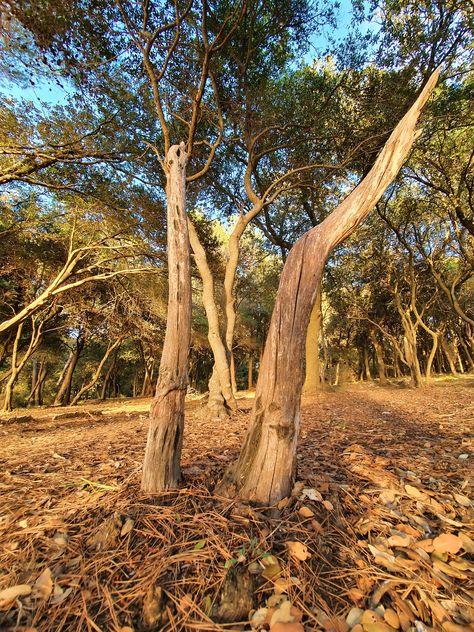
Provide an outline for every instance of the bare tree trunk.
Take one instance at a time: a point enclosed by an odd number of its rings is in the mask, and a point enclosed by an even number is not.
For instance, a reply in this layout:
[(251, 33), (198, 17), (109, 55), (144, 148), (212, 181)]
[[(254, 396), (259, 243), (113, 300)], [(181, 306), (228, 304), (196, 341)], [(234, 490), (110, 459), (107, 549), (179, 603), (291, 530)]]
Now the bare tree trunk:
[(31, 318), (32, 326), (31, 339), (28, 347), (19, 361), (18, 358), (18, 350), (24, 324), (26, 320), (20, 321), (14, 343), (11, 364), (11, 374), (5, 386), (3, 408), (3, 412), (10, 412), (13, 408), (13, 394), (15, 385), (21, 372), (29, 359), (40, 345), (44, 323), (44, 320), (38, 324), (36, 319), (33, 315)]
[(366, 345), (365, 344), (363, 348), (364, 370), (365, 380), (368, 381), (372, 381), (372, 376), (370, 368), (368, 350)]
[(254, 408), (242, 450), (238, 460), (227, 472), (219, 487), (220, 492), (267, 504), (276, 503), (291, 492), (296, 463), (296, 448), (300, 422), (300, 399), (304, 376), (304, 356), (307, 327), (326, 259), (332, 249), (350, 235), (369, 213), (398, 172), (416, 137), (415, 126), (422, 108), (437, 81), (437, 72), (430, 79), (415, 103), (394, 130), (369, 173), (350, 195), (319, 225), (309, 231), (298, 240), (289, 254), (282, 273), (257, 385)]
[(33, 400), (37, 385), (38, 377), (38, 362), (37, 358), (33, 358), (32, 362), (31, 383), (31, 389), (27, 401), (28, 404)]
[(340, 361), (337, 361), (335, 371), (335, 375), (334, 379), (333, 386), (337, 386), (339, 385), (340, 373)]
[(103, 402), (106, 399), (107, 389), (117, 362), (117, 354), (115, 354), (112, 360), (105, 376), (101, 391), (101, 395), (100, 397)]
[(72, 383), (74, 372), (81, 354), (84, 348), (85, 342), (83, 335), (79, 335), (75, 343), (75, 348), (70, 353), (60, 378), (59, 383), (60, 381), (59, 389), (54, 399), (53, 406), (57, 406), (61, 405), (65, 406), (69, 405), (71, 396)]
[(457, 375), (457, 372), (455, 364), (455, 355), (453, 347), (451, 343), (447, 341), (443, 334), (441, 337), (441, 347), (448, 362), (451, 375)]
[(320, 369), (319, 342), (321, 319), (321, 290), (319, 285), (318, 288), (315, 303), (311, 315), (306, 336), (305, 351), (306, 358), (305, 365), (305, 380), (303, 388), (303, 393), (314, 393), (320, 389)]
[(48, 367), (46, 361), (42, 360), (40, 367), (39, 376), (37, 381), (36, 390), (34, 394), (34, 400), (35, 406), (43, 406), (43, 388), (48, 372)]
[(377, 338), (376, 332), (371, 328), (369, 331), (369, 335), (370, 339), (375, 351), (377, 363), (379, 382), (380, 385), (383, 386), (387, 384), (386, 368), (384, 358), (383, 349), (381, 344)]
[(191, 332), (191, 294), (190, 249), (186, 211), (186, 164), (188, 159), (184, 143), (170, 147), (167, 156), (167, 215), (169, 294), (166, 330), (155, 397), (151, 409), (149, 430), (143, 468), (142, 489), (146, 492), (154, 493), (177, 485), (180, 478), (180, 461), (184, 423), (185, 398), (188, 381), (188, 366)]
[(203, 285), (202, 299), (208, 322), (208, 338), (214, 358), (214, 366), (211, 379), (209, 383), (209, 397), (208, 404), (215, 417), (220, 418), (227, 415), (228, 409), (235, 410), (237, 406), (232, 387), (230, 368), (228, 360), (228, 355), (220, 334), (218, 309), (215, 299), (214, 280), (205, 253), (192, 222), (188, 222), (190, 242)]
[(82, 396), (92, 388), (97, 382), (104, 366), (112, 352), (119, 347), (123, 340), (123, 336), (121, 336), (112, 343), (109, 343), (105, 353), (91, 378), (87, 383), (82, 386), (82, 387), (73, 399), (71, 403), (72, 406), (76, 405)]
[(248, 390), (251, 390), (253, 387), (253, 351), (249, 351), (248, 354), (248, 360), (247, 364), (248, 370)]
[(42, 388), (47, 375), (47, 366), (45, 360), (41, 360), (38, 368), (38, 360), (35, 358), (32, 362), (32, 387), (28, 399), (28, 405), (32, 403), (34, 406), (38, 406), (42, 405)]

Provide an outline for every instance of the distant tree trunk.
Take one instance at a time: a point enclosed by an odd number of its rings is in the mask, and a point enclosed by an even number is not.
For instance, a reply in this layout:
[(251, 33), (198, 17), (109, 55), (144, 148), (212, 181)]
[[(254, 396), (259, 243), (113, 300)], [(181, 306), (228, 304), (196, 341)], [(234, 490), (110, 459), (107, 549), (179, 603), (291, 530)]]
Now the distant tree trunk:
[(214, 366), (211, 378), (209, 382), (209, 395), (208, 406), (211, 410), (214, 417), (219, 418), (227, 416), (229, 410), (235, 410), (237, 406), (232, 386), (228, 354), (220, 334), (218, 309), (215, 299), (214, 280), (204, 249), (201, 244), (193, 224), (188, 222), (190, 242), (203, 285), (202, 299), (208, 322), (208, 338), (214, 358)]
[(248, 370), (248, 390), (251, 390), (253, 387), (253, 351), (249, 351), (248, 354), (248, 360), (247, 364)]
[(101, 391), (101, 395), (100, 397), (103, 402), (106, 399), (107, 391), (114, 369), (115, 370), (117, 359), (117, 354), (115, 354), (111, 362), (104, 379)]
[(384, 358), (383, 349), (381, 344), (377, 338), (376, 332), (371, 328), (369, 331), (369, 336), (372, 344), (374, 348), (377, 361), (377, 367), (378, 371), (379, 383), (382, 386), (386, 385), (388, 381), (386, 374), (386, 368)]
[(98, 365), (90, 380), (83, 385), (77, 394), (76, 394), (71, 403), (72, 406), (76, 405), (82, 396), (92, 388), (97, 382), (99, 378), (103, 368), (109, 357), (120, 345), (125, 337), (121, 336), (114, 341), (115, 342), (109, 344), (104, 355)]
[(369, 173), (348, 197), (320, 224), (303, 235), (292, 248), (283, 269), (264, 353), (263, 361), (257, 385), (254, 408), (245, 440), (238, 460), (227, 472), (219, 487), (220, 492), (267, 504), (273, 504), (291, 493), (296, 465), (296, 448), (300, 422), (300, 400), (304, 377), (304, 358), (307, 327), (326, 260), (331, 250), (349, 236), (368, 214), (397, 174), (417, 134), (414, 129), (421, 110), (437, 80), (436, 73), (431, 78), (416, 101), (392, 133)]
[(314, 393), (320, 389), (320, 368), (319, 343), (321, 320), (321, 290), (319, 285), (318, 287), (315, 302), (311, 315), (306, 337), (305, 350), (306, 361), (305, 364), (305, 381), (303, 387), (303, 392), (307, 394)]
[(335, 369), (335, 374), (334, 379), (333, 386), (337, 386), (339, 385), (340, 373), (340, 361), (337, 361)]
[(38, 362), (37, 358), (33, 358), (32, 362), (31, 383), (31, 388), (30, 393), (28, 397), (28, 403), (30, 403), (34, 398), (34, 394), (36, 390), (38, 378)]
[(41, 406), (43, 402), (42, 393), (42, 389), (47, 376), (47, 365), (45, 360), (41, 361), (38, 368), (38, 362), (36, 358), (32, 362), (32, 387), (28, 399), (28, 404), (33, 403), (34, 406)]
[(9, 412), (13, 410), (13, 399), (14, 387), (21, 372), (29, 359), (38, 348), (42, 338), (42, 333), (44, 321), (38, 323), (35, 317), (31, 316), (32, 330), (29, 344), (21, 359), (18, 356), (19, 346), (22, 334), (24, 324), (27, 320), (23, 320), (19, 323), (14, 342), (11, 360), (11, 370), (9, 378), (6, 383), (4, 391), (4, 399), (2, 412)]
[(372, 381), (372, 376), (370, 368), (368, 350), (366, 345), (365, 344), (363, 348), (364, 370), (365, 380), (368, 381)]
[(454, 345), (446, 340), (445, 336), (443, 334), (441, 337), (441, 347), (444, 353), (445, 357), (448, 362), (451, 375), (457, 375), (457, 372), (455, 364), (455, 354)]
[(85, 339), (81, 334), (76, 338), (74, 349), (71, 350), (59, 380), (59, 388), (54, 400), (53, 406), (59, 406), (57, 405), (67, 406), (70, 402), (73, 377), (77, 364), (85, 345)]
[(190, 249), (186, 208), (186, 164), (188, 159), (184, 143), (170, 147), (167, 157), (167, 210), (168, 264), (169, 292), (166, 330), (155, 397), (151, 409), (149, 430), (143, 468), (142, 489), (146, 492), (154, 493), (177, 485), (180, 478), (180, 461), (184, 423), (185, 398), (188, 382), (188, 365), (191, 336), (191, 294)]

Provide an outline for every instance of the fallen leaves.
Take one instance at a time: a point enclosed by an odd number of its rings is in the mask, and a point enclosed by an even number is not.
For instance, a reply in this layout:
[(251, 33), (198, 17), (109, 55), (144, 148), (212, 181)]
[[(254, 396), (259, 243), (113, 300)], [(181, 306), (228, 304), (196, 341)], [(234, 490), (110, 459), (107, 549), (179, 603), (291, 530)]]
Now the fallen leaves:
[(296, 559), (300, 561), (304, 561), (310, 558), (311, 556), (306, 545), (298, 541), (287, 541), (286, 545), (291, 556)]
[(437, 551), (443, 553), (447, 553), (456, 554), (461, 549), (463, 542), (461, 538), (451, 533), (444, 533), (441, 534), (433, 540), (433, 548)]
[(32, 590), (30, 585), (25, 584), (20, 584), (0, 591), (0, 610), (3, 610), (11, 606), (19, 597), (24, 596), (30, 595)]

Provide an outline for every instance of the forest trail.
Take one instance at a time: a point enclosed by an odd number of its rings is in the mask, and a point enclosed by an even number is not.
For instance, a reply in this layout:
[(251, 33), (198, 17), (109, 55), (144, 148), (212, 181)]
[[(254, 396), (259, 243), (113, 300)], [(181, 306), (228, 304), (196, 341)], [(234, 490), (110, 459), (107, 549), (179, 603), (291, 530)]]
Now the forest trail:
[[(251, 609), (268, 608), (257, 616), (271, 616), (280, 609), (284, 593), (303, 618), (304, 630), (357, 630), (355, 621), (370, 610), (380, 617), (389, 609), (402, 621), (436, 630), (472, 629), (473, 611), (468, 596), (472, 586), (474, 545), (468, 535), (473, 520), (471, 496), (474, 416), (473, 377), (435, 381), (431, 387), (417, 390), (360, 384), (303, 398), (301, 439), (298, 451), (298, 482), (291, 496), (269, 511), (211, 496), (224, 468), (238, 455), (252, 399), (239, 399), (240, 412), (227, 421), (211, 422), (202, 401), (188, 402), (183, 455), (184, 484), (180, 490), (149, 498), (138, 491), (150, 400), (123, 400), (63, 409), (28, 411), (35, 419), (21, 421), (19, 413), (3, 419), (0, 428), (0, 629), (75, 630), (210, 630), (229, 629), (222, 621), (246, 621)], [(2, 590), (19, 585), (27, 586), (16, 601), (2, 601)], [(291, 542), (301, 542), (311, 557), (293, 550)], [(237, 582), (238, 604), (229, 587), (230, 575)]]

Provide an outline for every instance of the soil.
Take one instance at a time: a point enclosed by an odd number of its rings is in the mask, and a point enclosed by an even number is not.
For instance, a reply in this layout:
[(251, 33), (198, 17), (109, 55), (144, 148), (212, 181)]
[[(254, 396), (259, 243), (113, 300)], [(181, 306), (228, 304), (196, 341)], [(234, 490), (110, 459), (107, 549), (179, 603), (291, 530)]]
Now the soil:
[(383, 629), (430, 630), (474, 630), (472, 595), (474, 568), (472, 481), (474, 406), (474, 378), (465, 376), (436, 381), (428, 388), (416, 390), (395, 385), (380, 387), (370, 382), (322, 392), (303, 399), (297, 482), (291, 496), (269, 509), (217, 497), (212, 493), (226, 466), (237, 456), (247, 422), (252, 397), (239, 398), (240, 411), (227, 420), (210, 420), (204, 403), (199, 400), (188, 402), (183, 457), (183, 483), (180, 489), (153, 496), (140, 493), (140, 473), (146, 439), (149, 399), (93, 403), (69, 409), (46, 408), (18, 411), (0, 420), (0, 630), (77, 631), (205, 630), (248, 629), (251, 617), (254, 629), (323, 630), (367, 630), (368, 612)]

